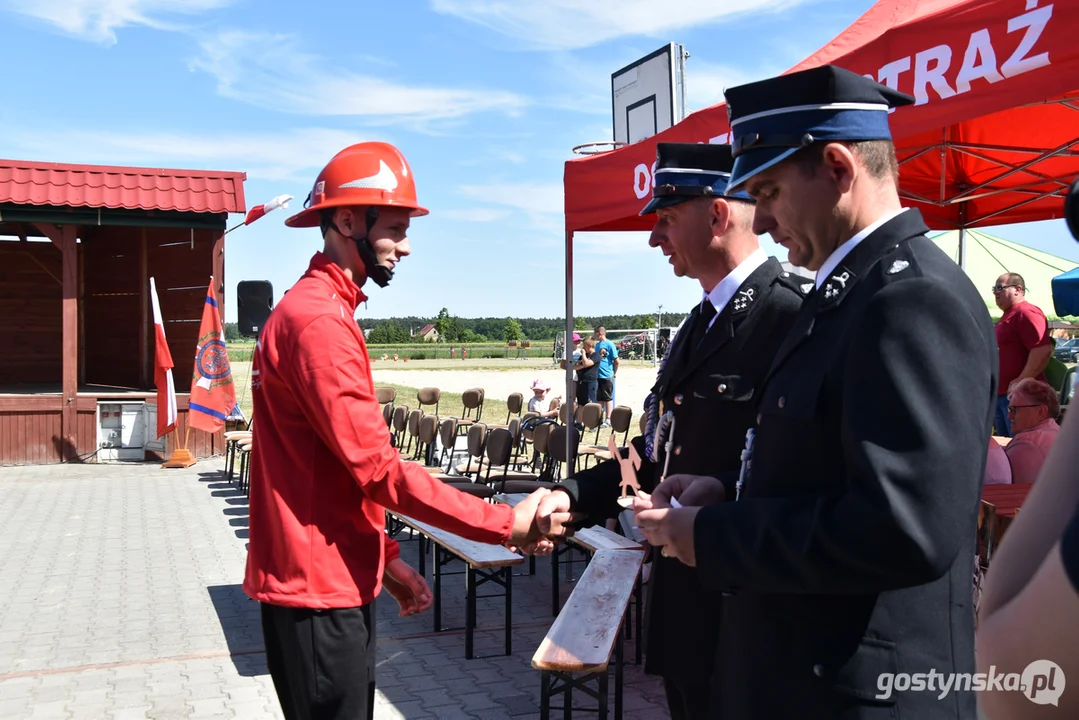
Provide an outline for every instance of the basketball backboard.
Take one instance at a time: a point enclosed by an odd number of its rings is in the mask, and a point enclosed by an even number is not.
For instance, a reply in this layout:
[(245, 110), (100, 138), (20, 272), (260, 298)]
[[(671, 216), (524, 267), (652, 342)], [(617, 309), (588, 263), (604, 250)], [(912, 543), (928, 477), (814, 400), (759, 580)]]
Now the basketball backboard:
[(612, 74), (613, 139), (616, 143), (631, 144), (655, 135), (682, 120), (685, 114), (685, 95), (684, 72), (686, 55), (682, 46), (675, 43), (669, 44)]

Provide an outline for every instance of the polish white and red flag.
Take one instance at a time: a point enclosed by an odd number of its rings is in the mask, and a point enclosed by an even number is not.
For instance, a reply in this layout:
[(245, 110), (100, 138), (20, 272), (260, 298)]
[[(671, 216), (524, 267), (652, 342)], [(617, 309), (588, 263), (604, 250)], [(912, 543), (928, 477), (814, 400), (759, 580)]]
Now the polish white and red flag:
[(167, 342), (154, 278), (150, 278), (150, 288), (155, 330), (155, 352), (154, 375), (157, 392), (157, 427), (158, 439), (175, 429), (177, 420), (177, 402), (172, 368), (173, 362)]
[(245, 216), (244, 225), (249, 225), (265, 215), (275, 210), (283, 207), (287, 208), (288, 202), (292, 200), (292, 196), (288, 195), (279, 195), (267, 203), (253, 206)]

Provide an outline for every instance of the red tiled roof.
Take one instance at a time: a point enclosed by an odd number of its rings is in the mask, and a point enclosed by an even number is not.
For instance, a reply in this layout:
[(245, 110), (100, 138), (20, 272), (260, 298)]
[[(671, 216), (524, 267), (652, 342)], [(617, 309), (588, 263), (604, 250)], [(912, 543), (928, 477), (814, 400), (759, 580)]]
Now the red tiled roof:
[(421, 336), (428, 334), (431, 330), (435, 329), (435, 324), (429, 324), (421, 328), (418, 334)]
[(243, 187), (246, 173), (82, 165), (17, 161), (0, 159), (0, 202), (17, 204), (140, 210), (162, 210), (204, 213), (242, 213), (246, 211)]

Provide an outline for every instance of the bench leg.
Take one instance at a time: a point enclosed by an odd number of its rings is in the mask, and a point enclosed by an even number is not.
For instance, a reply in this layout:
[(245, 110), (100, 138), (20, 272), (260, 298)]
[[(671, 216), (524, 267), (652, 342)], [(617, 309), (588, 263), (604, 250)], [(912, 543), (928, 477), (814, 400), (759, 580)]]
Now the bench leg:
[(512, 578), (513, 574), (510, 566), (504, 567), (505, 578), (505, 656), (511, 655), (512, 632), (512, 624), (511, 620), (512, 614)]
[(227, 442), (226, 455), (226, 476), (227, 482), (231, 484), (233, 478), (235, 453), (237, 442), (238, 441), (232, 440)]
[(567, 676), (565, 683), (563, 694), (563, 711), (565, 720), (570, 720), (572, 716), (572, 696), (573, 684)]
[[(623, 690), (623, 656), (624, 650), (622, 632), (617, 633), (615, 656), (615, 701), (614, 716), (615, 720), (622, 720)], [(638, 647), (640, 642), (638, 638)]]
[(474, 653), (474, 632), (476, 621), (476, 582), (475, 571), (470, 565), (467, 570), (466, 577), (466, 659), (473, 659)]
[(547, 671), (541, 671), (541, 697), (540, 716), (541, 720), (550, 720), (550, 673)]
[(552, 579), (552, 616), (557, 617), (559, 613), (559, 574), (558, 570), (559, 566), (559, 558), (561, 553), (560, 549), (556, 546), (551, 555)]
[[(606, 720), (608, 711), (608, 673), (605, 671), (599, 674), (598, 681), (598, 717), (602, 720)], [(616, 696), (616, 712), (620, 713), (620, 703)]]
[(644, 602), (643, 575), (639, 573), (636, 583), (636, 588), (637, 598), (635, 606), (635, 619), (636, 631), (635, 654), (635, 664), (639, 666), (642, 664), (643, 630), (643, 608)]
[[(434, 546), (433, 550), (434, 570), (434, 631), (439, 633), (442, 629), (441, 622), (441, 547), (436, 543), (432, 543)], [(425, 559), (425, 553), (421, 550), (421, 564)]]

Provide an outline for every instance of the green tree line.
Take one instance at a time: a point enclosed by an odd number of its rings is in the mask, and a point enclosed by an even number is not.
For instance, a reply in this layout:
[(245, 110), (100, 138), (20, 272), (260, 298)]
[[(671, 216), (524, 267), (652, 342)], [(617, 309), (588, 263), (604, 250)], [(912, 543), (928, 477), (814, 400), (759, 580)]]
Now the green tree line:
[[(442, 308), (436, 317), (421, 317), (359, 318), (358, 323), (367, 333), (368, 344), (421, 344), (425, 342), (419, 334), (421, 329), (430, 324), (435, 326), (441, 342), (470, 344), (528, 339), (534, 341), (552, 340), (565, 328), (564, 318), (487, 317), (479, 318), (463, 318), (451, 314), (447, 308)], [(655, 327), (657, 318), (654, 314), (575, 317), (575, 329), (590, 330), (600, 324), (611, 330), (626, 329), (645, 329)], [(242, 340), (236, 323), (226, 323), (224, 327), (227, 342), (236, 342)], [(682, 318), (667, 314), (664, 324), (676, 323)]]

